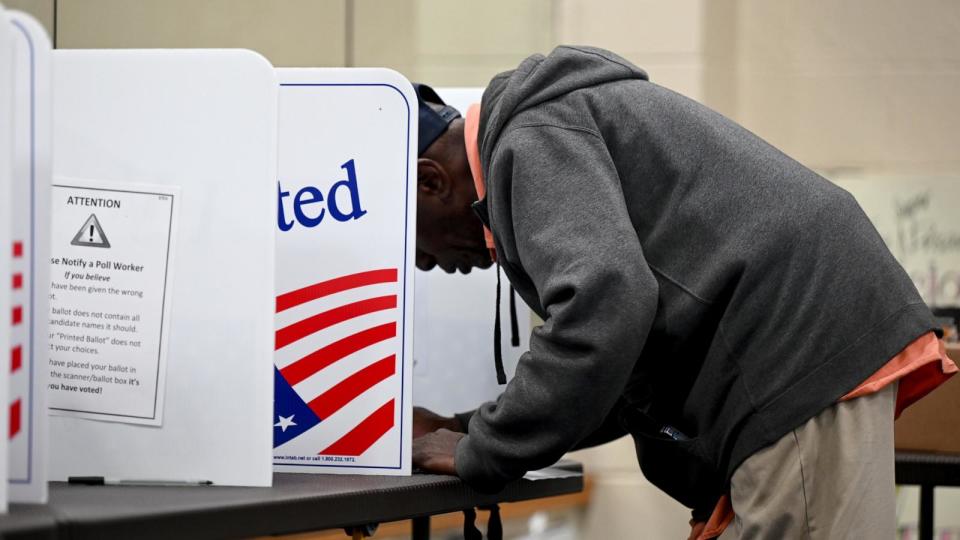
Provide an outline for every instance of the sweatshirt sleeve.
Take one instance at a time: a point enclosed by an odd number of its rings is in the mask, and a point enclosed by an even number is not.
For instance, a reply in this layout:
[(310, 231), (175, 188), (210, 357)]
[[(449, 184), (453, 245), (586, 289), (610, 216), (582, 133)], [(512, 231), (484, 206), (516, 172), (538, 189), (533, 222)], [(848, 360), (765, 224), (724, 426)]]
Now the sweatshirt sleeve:
[(495, 491), (527, 471), (548, 466), (600, 428), (622, 393), (642, 349), (657, 310), (658, 285), (645, 259), (624, 201), (618, 173), (600, 135), (585, 129), (541, 125), (517, 128), (502, 136), (490, 165), (492, 225), (510, 265), (522, 268), (534, 285), (546, 322), (531, 333), (530, 350), (521, 356), (515, 375), (497, 400), (481, 406), (470, 419), (468, 433), (456, 447), (455, 464), (459, 477), (481, 491)]
[(574, 445), (570, 450), (578, 450), (598, 446), (619, 439), (627, 434), (626, 429), (621, 425), (619, 417), (619, 409), (614, 409), (607, 416), (599, 428)]
[(476, 413), (476, 409), (471, 410), (459, 413), (455, 413), (454, 416), (460, 424), (462, 433), (467, 433), (469, 428), (469, 423), (472, 417)]

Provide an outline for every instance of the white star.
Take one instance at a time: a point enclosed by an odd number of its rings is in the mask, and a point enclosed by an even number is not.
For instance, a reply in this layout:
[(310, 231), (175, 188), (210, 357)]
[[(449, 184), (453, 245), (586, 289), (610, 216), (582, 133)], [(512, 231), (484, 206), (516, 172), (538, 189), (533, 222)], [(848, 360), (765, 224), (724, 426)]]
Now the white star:
[(288, 427), (298, 425), (293, 421), (294, 415), (288, 417), (278, 416), (278, 422), (274, 424), (274, 427), (280, 427), (284, 433)]

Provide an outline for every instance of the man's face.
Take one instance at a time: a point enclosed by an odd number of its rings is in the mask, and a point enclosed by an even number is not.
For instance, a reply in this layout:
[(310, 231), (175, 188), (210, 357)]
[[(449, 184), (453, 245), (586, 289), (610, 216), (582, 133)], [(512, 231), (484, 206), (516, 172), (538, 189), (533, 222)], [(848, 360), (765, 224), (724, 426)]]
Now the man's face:
[(463, 132), (463, 119), (457, 119), (450, 123), (449, 129), (436, 140), (418, 160), (417, 169), (417, 241), (416, 264), (419, 269), (426, 271), (438, 266), (448, 273), (460, 272), (469, 273), (474, 267), (487, 268), (493, 263), (485, 242), (482, 223), (469, 206), (478, 198), (466, 156)]
[(469, 203), (460, 205), (444, 205), (443, 201), (421, 193), (418, 198), (416, 266), (421, 270), (426, 271), (438, 266), (448, 273), (459, 271), (465, 274), (470, 272), (474, 267), (487, 268), (493, 263), (484, 240), (482, 224), (469, 207)]
[[(419, 158), (418, 163), (417, 215), (417, 268), (426, 271), (438, 266), (448, 273), (459, 271), (469, 273), (473, 267), (487, 268), (493, 263), (485, 242), (482, 223), (469, 206), (476, 200), (476, 191), (464, 156), (460, 161), (456, 146), (448, 154), (437, 151), (432, 157)], [(450, 148), (442, 144), (439, 149)]]

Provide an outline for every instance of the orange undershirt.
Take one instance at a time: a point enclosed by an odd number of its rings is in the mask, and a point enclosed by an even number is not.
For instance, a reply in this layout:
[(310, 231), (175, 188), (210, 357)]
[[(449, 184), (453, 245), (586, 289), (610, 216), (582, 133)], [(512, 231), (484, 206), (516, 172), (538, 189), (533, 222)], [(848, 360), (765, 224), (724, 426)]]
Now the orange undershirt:
[[(485, 195), (485, 185), (479, 152), (478, 137), (480, 114), (480, 104), (473, 104), (468, 109), (465, 118), (464, 133), (467, 158), (479, 201), (483, 200)], [(486, 245), (490, 252), (493, 261), (497, 260), (496, 251), (492, 231), (484, 224), (484, 234)]]
[(892, 382), (899, 381), (895, 412), (895, 419), (907, 408), (958, 372), (958, 366), (947, 356), (944, 342), (936, 337), (932, 331), (914, 341), (856, 388), (842, 397), (840, 402), (877, 392)]
[[(932, 331), (915, 340), (856, 388), (840, 398), (841, 402), (874, 393), (894, 382), (899, 381), (896, 400), (895, 419), (905, 409), (944, 382), (958, 371), (957, 365), (947, 356), (944, 343)], [(469, 106), (465, 119), (465, 138), (467, 157), (479, 199), (483, 199), (485, 191), (478, 144), (480, 104)], [(722, 496), (707, 523), (691, 523), (696, 533), (699, 528), (699, 535), (693, 535), (699, 540), (713, 539), (721, 534), (734, 517), (734, 512), (728, 496)], [(485, 225), (484, 232), (487, 245), (495, 261), (496, 257), (492, 233)]]

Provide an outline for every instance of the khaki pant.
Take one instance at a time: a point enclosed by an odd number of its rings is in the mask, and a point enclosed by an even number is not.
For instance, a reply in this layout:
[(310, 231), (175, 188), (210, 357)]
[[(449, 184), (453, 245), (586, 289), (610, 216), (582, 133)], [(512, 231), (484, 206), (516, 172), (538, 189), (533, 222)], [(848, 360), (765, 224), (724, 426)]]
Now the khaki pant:
[(893, 539), (896, 529), (893, 430), (896, 384), (890, 384), (879, 392), (834, 405), (791, 432), (772, 445), (751, 456), (736, 469), (731, 480), (731, 500), (735, 518), (719, 539), (724, 540), (768, 539)]

